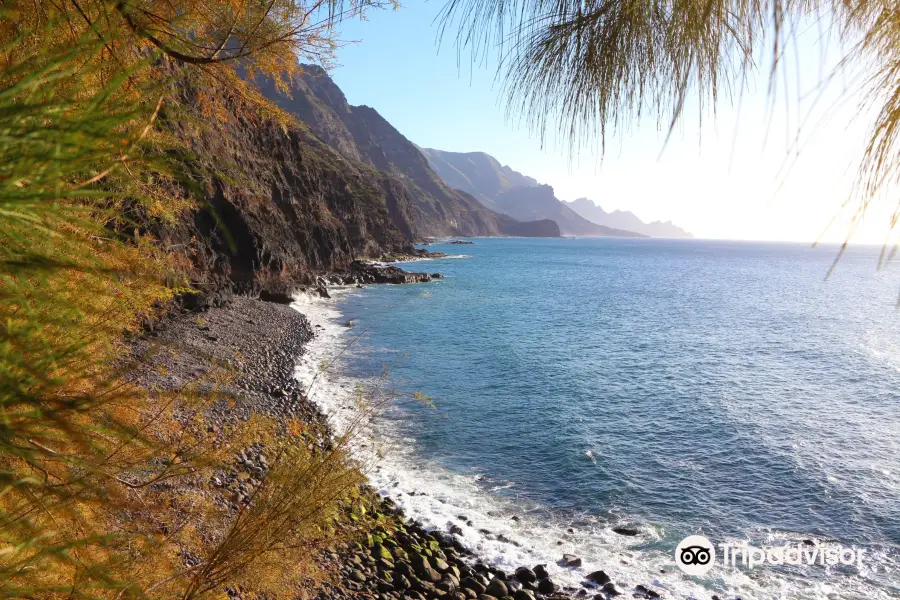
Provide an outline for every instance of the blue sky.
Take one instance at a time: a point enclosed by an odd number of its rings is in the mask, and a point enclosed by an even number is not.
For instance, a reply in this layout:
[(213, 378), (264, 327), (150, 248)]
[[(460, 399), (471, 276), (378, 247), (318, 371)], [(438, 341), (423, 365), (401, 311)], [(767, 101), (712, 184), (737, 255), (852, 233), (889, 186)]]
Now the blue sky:
[[(826, 65), (839, 55), (835, 42), (823, 42), (818, 24), (807, 24), (798, 39), (796, 52), (788, 57), (787, 84), (773, 99), (767, 92), (768, 76), (760, 73), (740, 102), (723, 101), (701, 120), (695, 106), (688, 105), (682, 122), (668, 144), (653, 118), (644, 120), (609, 138), (603, 160), (594, 148), (582, 148), (572, 160), (566, 144), (552, 139), (545, 149), (519, 120), (507, 118), (496, 76), (496, 62), (471, 66), (468, 53), (461, 56), (449, 38), (439, 48), (437, 17), (444, 0), (406, 4), (400, 10), (371, 12), (366, 21), (343, 24), (341, 38), (356, 41), (340, 49), (332, 76), (352, 104), (371, 105), (409, 139), (422, 146), (454, 151), (485, 151), (515, 169), (553, 186), (560, 200), (589, 197), (607, 210), (631, 210), (644, 220), (671, 220), (702, 238), (814, 241), (835, 219), (824, 240), (842, 241), (852, 209), (840, 209), (851, 191), (868, 121), (859, 115), (854, 81), (838, 80), (823, 88), (820, 54), (826, 52)], [(872, 210), (854, 239), (861, 242), (883, 243), (889, 209)], [(799, 158), (788, 152), (806, 115)], [(850, 89), (849, 99), (843, 106), (834, 105), (841, 92)]]

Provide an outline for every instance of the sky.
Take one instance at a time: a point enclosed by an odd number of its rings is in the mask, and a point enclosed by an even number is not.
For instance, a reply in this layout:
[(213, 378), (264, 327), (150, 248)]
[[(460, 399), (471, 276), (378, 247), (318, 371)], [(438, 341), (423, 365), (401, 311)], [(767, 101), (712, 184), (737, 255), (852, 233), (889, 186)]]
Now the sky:
[[(670, 220), (701, 238), (800, 241), (844, 241), (856, 203), (842, 209), (850, 196), (870, 120), (857, 108), (861, 98), (857, 83), (839, 78), (823, 84), (841, 50), (833, 40), (824, 40), (819, 24), (805, 24), (797, 37), (796, 50), (786, 57), (784, 79), (774, 96), (768, 92), (768, 72), (758, 73), (739, 100), (722, 99), (712, 112), (701, 113), (694, 102), (687, 103), (682, 121), (667, 142), (668, 125), (658, 127), (655, 117), (644, 119), (607, 138), (605, 154), (594, 147), (579, 148), (573, 157), (565, 140), (552, 135), (546, 145), (515, 116), (508, 116), (497, 78), (497, 60), (472, 66), (468, 53), (459, 54), (451, 36), (440, 41), (437, 17), (445, 0), (435, 0), (369, 13), (366, 21), (343, 23), (340, 37), (351, 42), (339, 49), (331, 74), (351, 104), (372, 106), (410, 140), (421, 146), (456, 152), (483, 151), (516, 170), (552, 187), (562, 201), (586, 196), (606, 210), (629, 210), (645, 221)], [(883, 202), (869, 211), (852, 239), (859, 243), (884, 243), (891, 209)]]

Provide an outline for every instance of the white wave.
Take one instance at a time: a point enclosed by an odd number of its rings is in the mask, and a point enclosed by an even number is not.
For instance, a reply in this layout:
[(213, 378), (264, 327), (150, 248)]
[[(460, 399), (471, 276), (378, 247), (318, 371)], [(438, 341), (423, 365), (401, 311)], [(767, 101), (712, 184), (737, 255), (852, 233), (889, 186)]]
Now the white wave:
[(377, 264), (386, 265), (390, 264), (395, 265), (420, 262), (437, 260), (452, 259), (465, 259), (472, 258), (472, 255), (462, 254), (456, 254), (452, 255), (448, 255), (437, 257), (412, 257), (407, 259), (395, 261), (389, 263), (377, 261), (372, 261)]

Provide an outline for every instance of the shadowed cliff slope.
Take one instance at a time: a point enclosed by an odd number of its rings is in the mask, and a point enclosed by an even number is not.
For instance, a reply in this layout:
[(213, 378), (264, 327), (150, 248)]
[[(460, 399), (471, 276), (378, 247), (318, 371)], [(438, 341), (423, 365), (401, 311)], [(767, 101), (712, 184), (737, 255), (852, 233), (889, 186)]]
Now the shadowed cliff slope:
[(191, 108), (193, 89), (184, 92), (188, 114), (162, 116), (163, 123), (188, 146), (189, 153), (178, 161), (206, 202), (174, 222), (158, 222), (146, 217), (141, 220), (151, 232), (169, 246), (183, 248), (200, 280), (195, 287), (211, 292), (202, 295), (203, 302), (216, 302), (216, 296), (236, 291), (283, 297), (301, 284), (310, 283), (321, 273), (346, 268), (354, 259), (378, 257), (384, 254), (412, 252), (411, 240), (415, 237), (409, 193), (396, 179), (371, 167), (348, 160), (301, 126), (288, 127), (262, 117), (238, 101), (224, 100), (225, 114), (213, 119)]
[(350, 106), (337, 85), (317, 66), (305, 66), (306, 73), (292, 82), (290, 96), (280, 93), (271, 82), (263, 81), (258, 82), (263, 92), (283, 109), (302, 120), (313, 133), (350, 160), (378, 169), (394, 179), (406, 192), (411, 201), (409, 213), (415, 233), (419, 236), (462, 235), (467, 236), (515, 235), (547, 237), (559, 236), (559, 229), (546, 218), (534, 223), (517, 223), (515, 218), (490, 210), (470, 195), (447, 186), (433, 170), (418, 148), (401, 134), (374, 109), (367, 106)]

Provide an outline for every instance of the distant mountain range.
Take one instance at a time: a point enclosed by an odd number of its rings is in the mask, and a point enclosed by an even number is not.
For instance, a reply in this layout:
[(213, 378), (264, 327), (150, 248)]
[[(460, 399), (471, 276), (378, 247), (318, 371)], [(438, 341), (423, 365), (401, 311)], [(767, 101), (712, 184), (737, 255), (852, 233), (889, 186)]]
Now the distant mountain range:
[(645, 223), (630, 211), (619, 211), (607, 212), (587, 198), (579, 198), (570, 202), (565, 202), (570, 208), (584, 218), (596, 223), (611, 227), (629, 230), (651, 237), (662, 238), (693, 238), (692, 234), (668, 221), (664, 222), (656, 221), (649, 223)]
[(457, 153), (419, 147), (420, 151), (424, 154), (431, 166), (446, 184), (474, 196), (486, 206), (495, 210), (501, 210), (495, 199), (501, 194), (516, 188), (539, 186), (537, 181), (499, 163), (494, 157), (482, 152)]
[(364, 168), (378, 174), (377, 188), (384, 192), (390, 217), (408, 240), (426, 236), (489, 236), (502, 235), (552, 237), (561, 235), (633, 237), (682, 237), (690, 235), (669, 223), (644, 223), (630, 212), (607, 213), (589, 201), (580, 199), (572, 203), (563, 202), (555, 197), (553, 188), (501, 164), (493, 157), (482, 152), (458, 153), (417, 147), (371, 107), (350, 105), (339, 88), (320, 67), (305, 65), (302, 74), (290, 81), (290, 94), (283, 93), (270, 81), (257, 81), (264, 95), (301, 120), (313, 134), (339, 153), (346, 163), (339, 168)]
[(541, 185), (535, 180), (499, 163), (495, 158), (482, 152), (458, 153), (426, 148), (420, 148), (434, 170), (447, 185), (471, 194), (486, 206), (498, 212), (505, 213), (519, 220), (551, 219), (556, 222), (564, 235), (622, 237), (645, 237), (641, 234), (595, 223), (584, 218), (556, 198), (552, 186)]
[(534, 179), (501, 164), (497, 159), (483, 152), (458, 153), (419, 147), (432, 168), (448, 186), (467, 192), (489, 208), (521, 220), (552, 219), (558, 224), (562, 234), (584, 236), (644, 237), (694, 237), (689, 233), (669, 222), (645, 223), (629, 211), (606, 212), (588, 199), (581, 198), (572, 202), (564, 202), (556, 198), (552, 187), (540, 184)]

